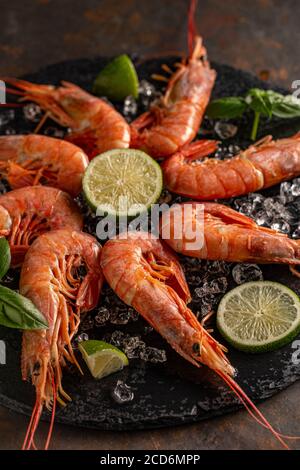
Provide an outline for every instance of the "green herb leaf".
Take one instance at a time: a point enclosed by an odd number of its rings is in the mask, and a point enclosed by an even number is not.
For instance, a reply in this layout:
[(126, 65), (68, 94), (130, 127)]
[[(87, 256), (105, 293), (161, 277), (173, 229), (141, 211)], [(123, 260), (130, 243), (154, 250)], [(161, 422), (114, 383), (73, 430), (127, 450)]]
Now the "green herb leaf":
[(11, 256), (9, 244), (6, 239), (6, 238), (2, 237), (4, 238), (0, 238), (0, 280), (4, 277), (8, 270), (10, 266), (11, 260)]
[(44, 329), (49, 327), (46, 320), (42, 314), (29, 299), (26, 298), (10, 289), (0, 285), (0, 325), (2, 325), (10, 328), (23, 329)]
[(273, 114), (278, 117), (281, 118), (291, 118), (300, 117), (300, 99), (298, 99), (292, 95), (283, 96), (281, 95), (281, 99), (277, 98), (273, 103), (272, 108), (273, 106)]
[(246, 110), (248, 106), (243, 97), (226, 97), (226, 98), (222, 98), (214, 100), (208, 105), (206, 112), (207, 116), (213, 119), (227, 119), (236, 118), (242, 116)]
[(257, 89), (258, 88), (254, 88), (249, 90), (247, 94), (245, 99), (248, 104), (249, 108), (253, 110), (254, 112), (267, 117), (272, 117), (272, 105), (270, 97), (265, 90)]

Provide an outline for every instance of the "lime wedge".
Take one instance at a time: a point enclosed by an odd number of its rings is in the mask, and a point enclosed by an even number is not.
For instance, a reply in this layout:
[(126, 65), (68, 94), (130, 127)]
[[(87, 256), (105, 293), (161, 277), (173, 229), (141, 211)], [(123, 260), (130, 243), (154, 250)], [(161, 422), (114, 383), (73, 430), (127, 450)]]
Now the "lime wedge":
[(128, 358), (124, 353), (114, 346), (103, 341), (95, 340), (87, 340), (79, 343), (79, 349), (90, 371), (94, 378), (99, 379), (123, 369), (123, 367), (128, 366)]
[(83, 191), (87, 201), (93, 209), (97, 210), (100, 216), (100, 212), (118, 216), (126, 216), (133, 217), (140, 213), (146, 212), (159, 198), (162, 191), (163, 183), (162, 171), (158, 163), (145, 153), (141, 151), (133, 149), (114, 149), (103, 153), (94, 158), (90, 163), (83, 178)]
[(105, 96), (110, 99), (119, 101), (123, 100), (130, 95), (137, 99), (138, 95), (138, 89), (139, 83), (137, 74), (134, 66), (130, 58), (125, 53), (116, 58), (102, 69), (95, 80), (93, 86), (93, 92), (99, 96)]
[(291, 290), (280, 283), (268, 281), (259, 281), (255, 282), (249, 282), (241, 285), (228, 292), (222, 299), (219, 305), (217, 315), (217, 325), (220, 332), (229, 343), (236, 348), (244, 351), (254, 353), (270, 351), (283, 346), (295, 338), (300, 331), (300, 301), (298, 296)]

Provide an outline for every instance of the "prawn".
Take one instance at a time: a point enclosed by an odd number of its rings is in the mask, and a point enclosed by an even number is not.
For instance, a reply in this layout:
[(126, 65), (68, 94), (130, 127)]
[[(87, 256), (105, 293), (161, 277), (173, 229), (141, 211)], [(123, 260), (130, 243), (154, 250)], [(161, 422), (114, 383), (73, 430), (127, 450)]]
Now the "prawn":
[(54, 420), (57, 401), (63, 405), (71, 399), (62, 387), (62, 368), (69, 362), (75, 364), (81, 373), (81, 369), (75, 357), (71, 342), (79, 327), (81, 314), (90, 310), (97, 305), (103, 281), (99, 258), (101, 248), (95, 238), (88, 234), (81, 232), (69, 230), (58, 230), (44, 234), (35, 240), (28, 251), (21, 271), (20, 284), (20, 293), (32, 301), (45, 317), (49, 325), (48, 329), (40, 330), (26, 330), (23, 334), (21, 368), (23, 380), (31, 379), (36, 391), (36, 400), (32, 415), (22, 449), (35, 448), (34, 437), (44, 406), (52, 412), (52, 416), (49, 431), (44, 449), (49, 447)]
[[(161, 232), (166, 243), (175, 251), (184, 255), (209, 260), (222, 260), (230, 262), (277, 263), (289, 264), (292, 272), (300, 277), (299, 273), (292, 267), (300, 264), (300, 240), (292, 240), (286, 235), (274, 230), (257, 225), (255, 221), (229, 207), (216, 203), (189, 202), (175, 205), (167, 212), (162, 215), (161, 226)], [(196, 237), (198, 231), (203, 231), (203, 237)], [(191, 210), (184, 210), (187, 204)]]
[(216, 72), (212, 69), (206, 58), (206, 50), (203, 46), (201, 37), (195, 35), (194, 17), (196, 1), (192, 0), (189, 13), (189, 44), (190, 54), (188, 59), (181, 62), (178, 66), (176, 71), (169, 80), (165, 94), (158, 104), (152, 106), (150, 110), (144, 113), (131, 123), (131, 147), (144, 150), (154, 158), (165, 158), (171, 156), (195, 138), (203, 118), (216, 78)]
[(78, 147), (66, 141), (46, 136), (31, 134), (33, 135), (22, 135), (0, 136), (0, 174), (2, 178), (5, 178), (13, 189), (20, 188), (26, 186), (41, 184), (47, 185), (61, 189), (67, 192), (74, 197), (80, 193), (82, 185), (82, 179), (84, 172), (88, 165), (88, 159), (85, 153)]
[(170, 191), (184, 196), (199, 200), (206, 200), (223, 199), (241, 195), (267, 188), (300, 175), (300, 132), (292, 137), (276, 140), (268, 136), (234, 157), (223, 161), (213, 158), (209, 158), (202, 162), (196, 160), (205, 156), (214, 151), (213, 144), (208, 145), (208, 141), (196, 141), (175, 154), (162, 164), (165, 184)]
[(204, 328), (186, 304), (190, 300), (190, 296), (183, 272), (177, 259), (167, 246), (150, 234), (141, 232), (128, 232), (108, 241), (104, 246), (101, 255), (101, 265), (105, 279), (119, 297), (128, 305), (133, 307), (157, 332), (163, 336), (172, 347), (185, 359), (195, 366), (206, 365), (218, 374), (238, 397), (252, 416), (263, 426), (269, 429), (281, 443), (283, 446), (287, 447), (280, 434), (276, 432), (233, 378), (235, 371), (225, 354), (226, 348), (216, 341)]
[(67, 228), (80, 231), (83, 226), (83, 219), (77, 206), (69, 195), (55, 188), (39, 186), (32, 186), (14, 190), (0, 196), (0, 233), (7, 237), (11, 249), (12, 259), (12, 265), (17, 266), (21, 264), (29, 247), (37, 237), (46, 232), (52, 230)]
[(9, 213), (5, 208), (0, 205), (0, 237), (4, 237), (8, 236), (11, 230), (12, 222), (12, 220)]
[(92, 95), (75, 84), (64, 81), (62, 81), (60, 86), (34, 84), (27, 81), (11, 78), (2, 78), (5, 82), (16, 88), (16, 90), (10, 88), (10, 92), (21, 95), (21, 100), (31, 101), (37, 103), (46, 113), (45, 117), (50, 117), (56, 122), (63, 126), (70, 128), (71, 132), (67, 137), (68, 140), (83, 149), (91, 159), (98, 154), (111, 149), (118, 148), (128, 148), (130, 141), (130, 131), (129, 126), (125, 119), (112, 105), (97, 97)]

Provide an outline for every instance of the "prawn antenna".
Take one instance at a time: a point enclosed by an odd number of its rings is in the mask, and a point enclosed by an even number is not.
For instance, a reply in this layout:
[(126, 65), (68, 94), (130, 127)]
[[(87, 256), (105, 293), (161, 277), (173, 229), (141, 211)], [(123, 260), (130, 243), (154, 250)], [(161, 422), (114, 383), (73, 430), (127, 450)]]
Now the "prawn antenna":
[(189, 54), (190, 58), (193, 52), (195, 38), (196, 34), (195, 15), (197, 4), (197, 0), (191, 0), (190, 3), (188, 15), (188, 44)]

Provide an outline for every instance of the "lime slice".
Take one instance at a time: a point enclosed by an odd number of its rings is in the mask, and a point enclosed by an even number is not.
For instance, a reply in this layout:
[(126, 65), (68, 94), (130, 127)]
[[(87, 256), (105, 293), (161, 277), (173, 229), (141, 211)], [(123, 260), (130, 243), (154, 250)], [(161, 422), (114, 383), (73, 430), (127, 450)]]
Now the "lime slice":
[(137, 99), (138, 95), (138, 89), (139, 83), (137, 74), (134, 66), (130, 58), (125, 54), (119, 56), (103, 68), (95, 80), (93, 86), (93, 92), (99, 96), (105, 96), (110, 99), (115, 100), (123, 100), (130, 95)]
[(83, 191), (86, 199), (93, 209), (98, 210), (99, 215), (106, 213), (112, 215), (133, 217), (140, 213), (145, 212), (158, 200), (162, 191), (163, 183), (162, 171), (158, 163), (145, 153), (141, 151), (133, 149), (114, 149), (103, 153), (93, 159), (86, 170), (83, 180)]
[(217, 325), (220, 332), (228, 342), (238, 349), (248, 352), (255, 353), (269, 351), (279, 348), (290, 342), (300, 331), (300, 301), (298, 296), (291, 290), (280, 283), (268, 281), (259, 281), (255, 282), (249, 282), (241, 285), (228, 292), (222, 299), (219, 305), (217, 315)]
[(95, 340), (87, 340), (79, 343), (79, 349), (90, 371), (94, 378), (99, 379), (123, 369), (123, 367), (128, 366), (128, 358), (124, 353), (114, 346), (103, 341)]

